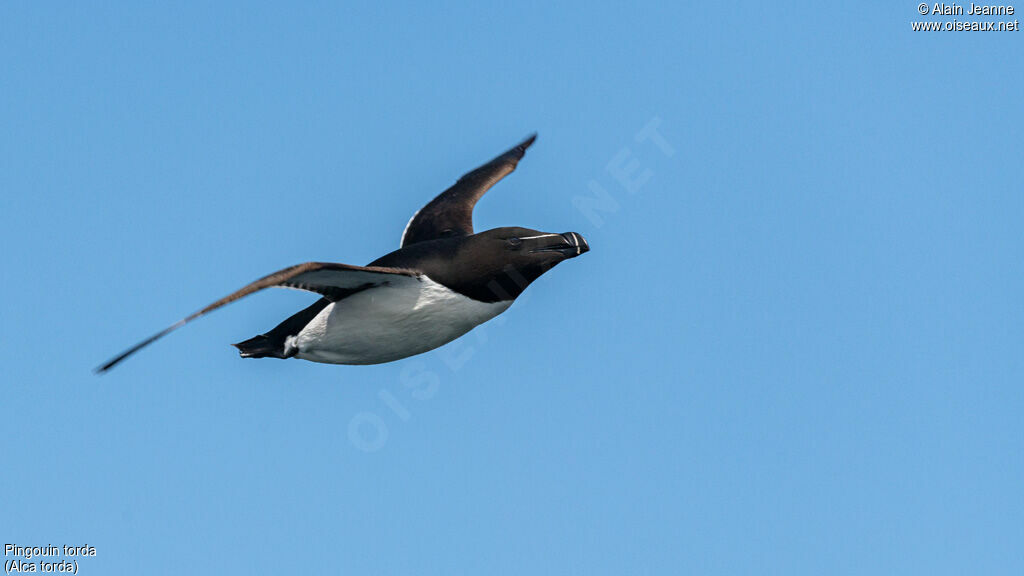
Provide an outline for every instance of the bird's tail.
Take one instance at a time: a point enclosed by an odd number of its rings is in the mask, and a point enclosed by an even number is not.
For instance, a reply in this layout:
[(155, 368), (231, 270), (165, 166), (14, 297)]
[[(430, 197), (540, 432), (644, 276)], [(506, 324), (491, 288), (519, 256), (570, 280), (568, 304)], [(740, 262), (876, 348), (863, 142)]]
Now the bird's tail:
[(246, 358), (262, 358), (266, 357), (281, 358), (287, 358), (291, 356), (286, 354), (283, 340), (276, 339), (264, 334), (232, 345), (238, 348), (241, 357)]

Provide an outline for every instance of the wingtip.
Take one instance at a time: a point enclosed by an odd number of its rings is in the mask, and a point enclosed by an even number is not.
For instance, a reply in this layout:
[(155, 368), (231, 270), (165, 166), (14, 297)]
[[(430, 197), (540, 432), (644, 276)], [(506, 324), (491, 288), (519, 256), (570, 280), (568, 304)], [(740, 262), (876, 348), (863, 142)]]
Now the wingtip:
[(106, 373), (112, 368), (116, 365), (120, 363), (128, 354), (122, 354), (93, 369), (93, 373), (96, 375), (101, 375)]
[(104, 374), (108, 372), (110, 368), (112, 368), (114, 363), (109, 362), (103, 365), (99, 366), (92, 369), (93, 374), (99, 376)]
[(97, 375), (106, 372), (118, 364), (144, 347), (186, 323), (188, 319), (183, 319), (165, 329), (138, 343), (94, 370)]
[(537, 138), (538, 134), (535, 130), (525, 139), (520, 143), (519, 147), (524, 150), (530, 147), (535, 141)]

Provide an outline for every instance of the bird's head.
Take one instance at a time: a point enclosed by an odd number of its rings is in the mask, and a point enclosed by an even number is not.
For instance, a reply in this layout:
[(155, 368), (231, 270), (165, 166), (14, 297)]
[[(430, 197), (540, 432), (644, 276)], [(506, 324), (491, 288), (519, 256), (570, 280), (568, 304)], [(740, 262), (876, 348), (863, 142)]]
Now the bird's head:
[(583, 236), (575, 232), (551, 233), (519, 227), (505, 227), (492, 229), (462, 239), (457, 248), (456, 260), (458, 267), (471, 272), (474, 277), (482, 279), (477, 286), (472, 287), (472, 298), (485, 301), (513, 300), (533, 281), (562, 261), (580, 256), (591, 249)]

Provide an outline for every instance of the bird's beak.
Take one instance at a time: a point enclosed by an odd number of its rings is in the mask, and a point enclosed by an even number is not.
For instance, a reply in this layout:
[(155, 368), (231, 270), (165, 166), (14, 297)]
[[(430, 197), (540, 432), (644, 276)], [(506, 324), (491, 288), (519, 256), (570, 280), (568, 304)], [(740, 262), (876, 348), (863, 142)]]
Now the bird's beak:
[(551, 234), (544, 237), (544, 243), (530, 250), (531, 253), (546, 252), (557, 252), (568, 258), (573, 258), (590, 250), (589, 245), (582, 235), (574, 232), (568, 232), (560, 234)]

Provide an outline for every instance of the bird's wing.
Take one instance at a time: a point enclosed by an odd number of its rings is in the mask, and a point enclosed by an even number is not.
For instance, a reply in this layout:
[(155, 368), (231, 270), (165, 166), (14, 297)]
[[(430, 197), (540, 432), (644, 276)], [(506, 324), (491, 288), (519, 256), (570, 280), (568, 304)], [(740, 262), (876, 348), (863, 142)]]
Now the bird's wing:
[(307, 262), (286, 268), (259, 279), (190, 315), (137, 344), (96, 369), (98, 373), (105, 372), (135, 352), (174, 330), (197, 318), (225, 305), (268, 287), (282, 287), (298, 289), (318, 293), (331, 300), (336, 301), (361, 290), (404, 280), (416, 278), (420, 275), (413, 271), (395, 268), (379, 267), (365, 267), (334, 263)]
[(453, 185), (439, 195), (413, 215), (402, 234), (401, 247), (419, 242), (452, 236), (473, 235), (472, 215), (475, 204), (492, 186), (515, 169), (518, 162), (536, 139), (535, 133), (516, 146), (463, 176)]

